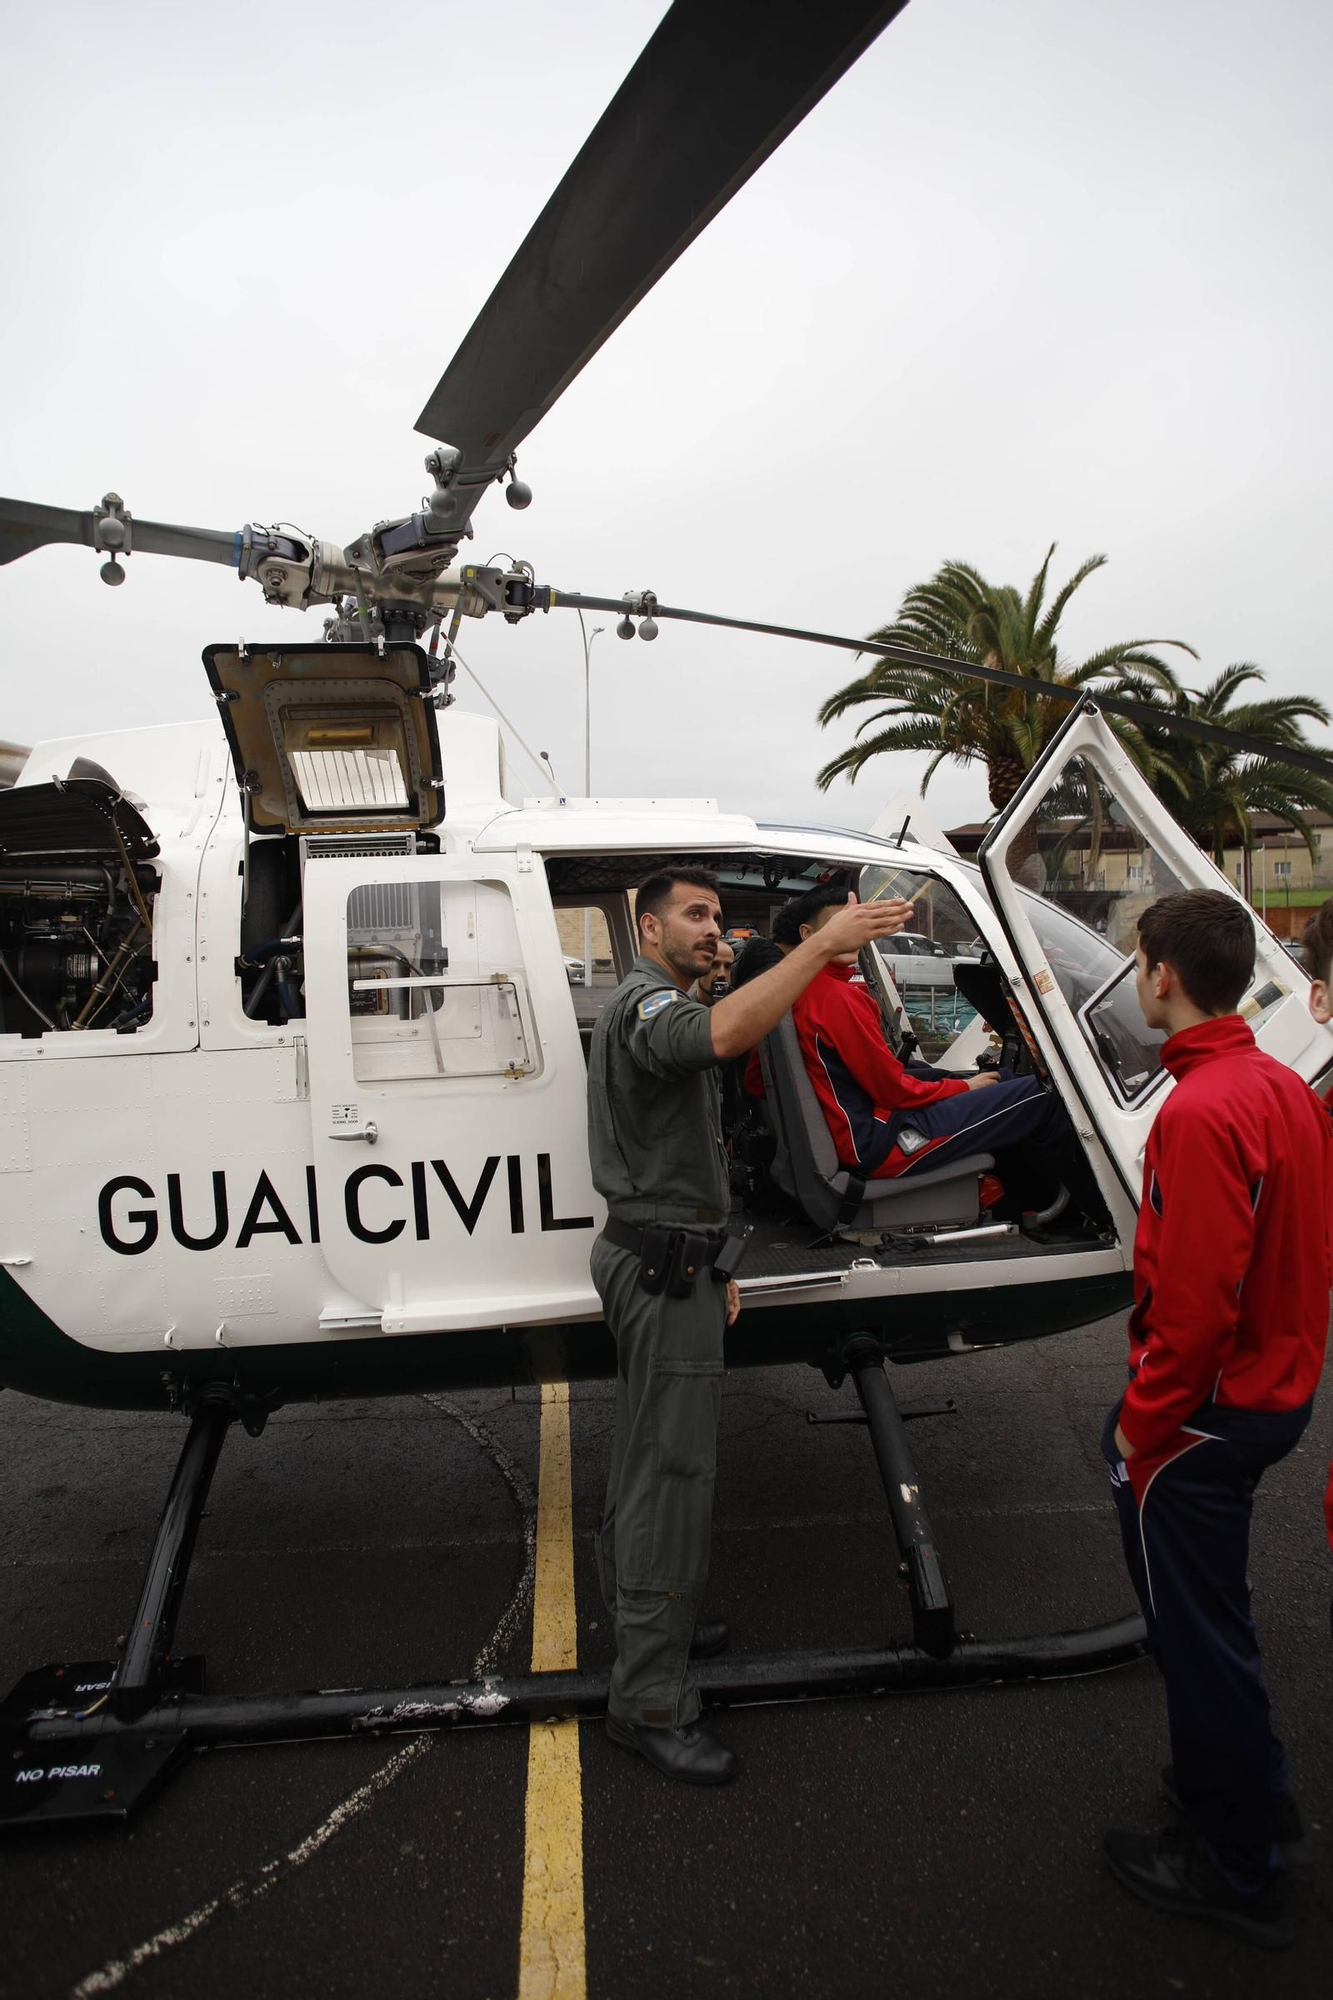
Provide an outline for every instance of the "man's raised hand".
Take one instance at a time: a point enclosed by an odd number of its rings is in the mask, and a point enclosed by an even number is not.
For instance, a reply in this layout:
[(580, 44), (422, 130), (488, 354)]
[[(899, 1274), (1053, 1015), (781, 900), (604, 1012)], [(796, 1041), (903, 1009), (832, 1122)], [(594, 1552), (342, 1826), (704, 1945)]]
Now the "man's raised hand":
[(905, 899), (868, 903), (849, 902), (826, 921), (817, 933), (820, 942), (833, 957), (857, 951), (874, 940), (895, 934), (906, 927), (913, 913), (913, 906)]

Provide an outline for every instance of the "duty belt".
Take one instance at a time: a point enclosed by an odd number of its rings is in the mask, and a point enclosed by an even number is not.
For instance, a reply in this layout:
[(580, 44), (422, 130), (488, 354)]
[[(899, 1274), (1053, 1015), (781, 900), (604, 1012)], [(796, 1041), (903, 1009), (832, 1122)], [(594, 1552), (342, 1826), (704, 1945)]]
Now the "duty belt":
[(751, 1232), (748, 1227), (727, 1232), (707, 1233), (655, 1224), (640, 1227), (609, 1216), (602, 1232), (609, 1242), (640, 1259), (639, 1286), (652, 1295), (665, 1290), (672, 1297), (686, 1297), (700, 1271), (709, 1270), (716, 1283), (731, 1282), (745, 1252)]
[[(654, 1234), (673, 1233), (687, 1228), (685, 1224), (634, 1225), (609, 1216), (602, 1232), (613, 1245), (642, 1258), (646, 1249), (645, 1237)], [(706, 1266), (714, 1261), (723, 1241), (722, 1232), (690, 1231), (705, 1247), (700, 1261)]]

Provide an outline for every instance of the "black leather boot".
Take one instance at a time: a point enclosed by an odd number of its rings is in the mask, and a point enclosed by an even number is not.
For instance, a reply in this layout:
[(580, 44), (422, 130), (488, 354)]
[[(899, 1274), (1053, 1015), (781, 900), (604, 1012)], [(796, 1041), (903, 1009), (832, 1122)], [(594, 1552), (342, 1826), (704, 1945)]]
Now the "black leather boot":
[(729, 1645), (730, 1634), (728, 1625), (723, 1620), (699, 1621), (695, 1627), (689, 1650), (689, 1657), (695, 1660), (711, 1658), (725, 1651)]
[(641, 1757), (664, 1775), (678, 1781), (701, 1785), (721, 1785), (730, 1781), (736, 1773), (736, 1759), (729, 1749), (696, 1725), (674, 1728), (630, 1724), (608, 1714), (605, 1727), (608, 1737), (621, 1747)]

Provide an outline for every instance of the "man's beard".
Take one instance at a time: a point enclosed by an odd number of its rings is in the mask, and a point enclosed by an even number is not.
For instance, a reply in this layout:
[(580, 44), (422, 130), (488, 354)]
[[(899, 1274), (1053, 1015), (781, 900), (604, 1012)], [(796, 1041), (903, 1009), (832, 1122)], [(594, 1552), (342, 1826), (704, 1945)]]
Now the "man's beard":
[[(703, 977), (713, 962), (713, 947), (700, 944), (688, 945), (679, 940), (673, 928), (667, 924), (663, 930), (662, 954), (673, 970), (684, 980), (691, 981)], [(702, 961), (702, 955), (706, 948), (708, 952), (707, 961)]]

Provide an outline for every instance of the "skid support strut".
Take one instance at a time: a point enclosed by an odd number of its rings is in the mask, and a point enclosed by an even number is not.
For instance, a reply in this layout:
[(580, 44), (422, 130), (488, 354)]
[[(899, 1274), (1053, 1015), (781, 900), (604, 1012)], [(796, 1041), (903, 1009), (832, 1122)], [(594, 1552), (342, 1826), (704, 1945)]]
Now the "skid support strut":
[[(171, 1646), (198, 1523), (232, 1410), (222, 1399), (198, 1405), (167, 1500), (122, 1661), (61, 1664), (25, 1676), (0, 1708), (0, 1826), (124, 1816), (192, 1747), (394, 1733), (605, 1714), (608, 1683), (606, 1674), (543, 1673), (380, 1689), (340, 1689), (248, 1696), (205, 1696), (193, 1662), (173, 1660)], [(879, 1347), (859, 1337), (840, 1355), (837, 1374), (854, 1376), (885, 1489), (911, 1600), (913, 1644), (714, 1660), (699, 1672), (701, 1698), (708, 1707), (970, 1687), (1084, 1675), (1130, 1664), (1146, 1653), (1143, 1622), (1137, 1615), (1083, 1630), (990, 1642), (957, 1637), (950, 1593), (921, 1498), (918, 1475)]]
[(149, 1707), (172, 1675), (171, 1649), (201, 1516), (233, 1412), (226, 1401), (206, 1400), (198, 1404), (167, 1495), (135, 1615), (109, 1694), (108, 1706), (120, 1721), (132, 1721)]
[(919, 1478), (901, 1414), (888, 1379), (879, 1345), (869, 1339), (852, 1343), (845, 1358), (862, 1405), (888, 1503), (910, 1596), (914, 1641), (931, 1658), (944, 1659), (955, 1645), (954, 1607), (921, 1495)]

